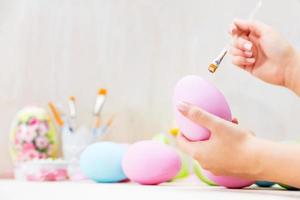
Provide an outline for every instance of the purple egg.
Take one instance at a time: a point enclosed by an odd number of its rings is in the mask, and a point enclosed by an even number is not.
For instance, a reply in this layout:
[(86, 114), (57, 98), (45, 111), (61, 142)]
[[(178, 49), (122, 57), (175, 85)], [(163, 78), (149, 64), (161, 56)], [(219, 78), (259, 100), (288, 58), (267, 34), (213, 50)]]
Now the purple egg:
[(124, 155), (122, 163), (123, 169), (127, 177), (132, 181), (145, 185), (156, 185), (170, 180), (175, 177), (181, 168), (181, 159), (176, 150), (169, 146), (158, 141), (148, 140), (143, 141), (131, 145), (125, 155)]
[(184, 116), (177, 110), (176, 105), (180, 102), (187, 102), (197, 106), (207, 111), (208, 112), (226, 120), (231, 121), (232, 119), (231, 112), (228, 103), (223, 95), (213, 84), (199, 76), (194, 75), (190, 75), (181, 79), (177, 84), (174, 91), (173, 102), (175, 113), (176, 121), (181, 131), (187, 139), (192, 141), (207, 140), (210, 136), (210, 132), (206, 128), (199, 125), (190, 120)]
[(251, 180), (243, 179), (235, 177), (229, 176), (217, 176), (210, 172), (206, 170), (202, 169), (203, 172), (202, 172), (204, 176), (208, 178), (210, 180), (217, 184), (228, 188), (235, 189), (239, 189), (250, 186), (251, 185), (255, 183), (255, 181)]

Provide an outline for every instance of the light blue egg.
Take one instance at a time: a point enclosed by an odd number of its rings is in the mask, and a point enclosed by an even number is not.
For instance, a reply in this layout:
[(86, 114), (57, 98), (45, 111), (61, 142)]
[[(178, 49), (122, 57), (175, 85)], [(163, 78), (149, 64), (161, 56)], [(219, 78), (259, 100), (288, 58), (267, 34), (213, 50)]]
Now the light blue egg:
[(97, 182), (118, 182), (126, 179), (125, 175), (122, 168), (121, 163), (123, 156), (127, 149), (127, 146), (123, 144), (119, 144), (110, 142), (100, 142), (91, 145), (86, 148), (83, 152), (80, 157), (80, 168), (84, 175), (93, 180)]

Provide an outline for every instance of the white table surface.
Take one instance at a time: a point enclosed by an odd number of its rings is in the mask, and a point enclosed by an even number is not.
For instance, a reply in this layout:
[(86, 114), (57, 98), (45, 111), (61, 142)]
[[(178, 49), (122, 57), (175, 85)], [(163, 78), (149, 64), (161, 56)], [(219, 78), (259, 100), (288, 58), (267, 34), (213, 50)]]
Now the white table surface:
[(182, 200), (193, 199), (202, 200), (200, 199), (211, 200), (230, 200), (241, 199), (252, 200), (261, 199), (266, 200), (270, 199), (274, 200), (281, 199), (300, 199), (300, 192), (294, 191), (288, 191), (277, 188), (268, 189), (264, 189), (252, 187), (247, 189), (237, 190), (226, 189), (221, 187), (210, 187), (202, 184), (192, 176), (191, 178), (173, 183), (168, 183), (157, 186), (142, 186), (137, 184), (129, 183), (105, 184), (96, 183), (87, 181), (83, 182), (45, 182), (41, 183), (37, 182), (26, 182), (14, 180), (0, 180), (0, 200), (19, 200), (26, 199), (31, 200), (40, 199), (44, 200), (83, 199), (85, 200), (94, 199), (100, 200), (105, 199), (129, 199), (134, 200), (149, 199), (153, 200), (162, 199)]

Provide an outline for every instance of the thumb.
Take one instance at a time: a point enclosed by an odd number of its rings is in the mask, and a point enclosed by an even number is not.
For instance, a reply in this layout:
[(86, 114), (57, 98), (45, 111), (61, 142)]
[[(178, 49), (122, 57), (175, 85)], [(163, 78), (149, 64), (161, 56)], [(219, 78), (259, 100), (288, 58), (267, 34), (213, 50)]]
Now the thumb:
[(235, 19), (233, 23), (235, 25), (237, 29), (241, 31), (246, 32), (246, 34), (253, 33), (257, 36), (261, 36), (262, 33), (267, 27), (268, 26), (260, 22), (256, 21), (251, 21), (239, 19)]
[(179, 102), (181, 103), (177, 104), (177, 108), (180, 113), (192, 121), (212, 131), (213, 129), (214, 131), (216, 127), (220, 125), (224, 125), (228, 122), (224, 120), (202, 109), (198, 107), (185, 102)]

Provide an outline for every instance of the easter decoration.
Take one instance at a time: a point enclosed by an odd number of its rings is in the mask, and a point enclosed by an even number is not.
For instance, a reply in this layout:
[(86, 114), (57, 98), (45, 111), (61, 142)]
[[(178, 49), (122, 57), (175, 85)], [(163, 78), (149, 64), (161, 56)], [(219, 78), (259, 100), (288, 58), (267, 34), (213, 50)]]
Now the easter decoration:
[(127, 151), (128, 145), (115, 143), (111, 142), (99, 142), (90, 145), (84, 150), (80, 156), (80, 160), (79, 162), (81, 170), (85, 176), (97, 182), (109, 183), (118, 182), (122, 181), (127, 179), (122, 168), (122, 160), (125, 153)]
[[(188, 102), (205, 110), (210, 113), (228, 121), (232, 120), (231, 112), (228, 104), (225, 98), (221, 92), (212, 84), (206, 80), (198, 76), (194, 75), (189, 75), (179, 80), (174, 90), (173, 102), (175, 113), (175, 117), (180, 130), (185, 137), (191, 141), (195, 141), (208, 140), (210, 136), (209, 130), (193, 122), (184, 116), (177, 110), (176, 105), (180, 102)], [(225, 176), (217, 176), (206, 170), (201, 169), (202, 173), (201, 174), (213, 183), (229, 188), (241, 188), (249, 186), (255, 182), (249, 180), (245, 180), (233, 177)]]
[(158, 141), (150, 140), (144, 140), (136, 143), (130, 146), (124, 156), (122, 163), (123, 169), (127, 177), (132, 181), (140, 184), (147, 185), (156, 185), (165, 182), (169, 181), (177, 175), (181, 168), (181, 161), (180, 157), (174, 148), (163, 143)]
[(57, 150), (58, 145), (57, 142), (56, 133), (53, 125), (47, 112), (43, 108), (37, 107), (26, 107), (17, 113), (16, 117), (13, 121), (11, 130), (10, 135), (10, 152), (12, 160), (16, 163), (38, 159), (57, 158), (58, 155)]
[(15, 178), (20, 180), (37, 181), (59, 181), (68, 179), (68, 175), (66, 169), (66, 165), (54, 160), (58, 158), (58, 145), (57, 136), (54, 127), (46, 110), (39, 107), (26, 107), (19, 111), (13, 121), (9, 139), (10, 153), (12, 160), (15, 164), (14, 173)]

